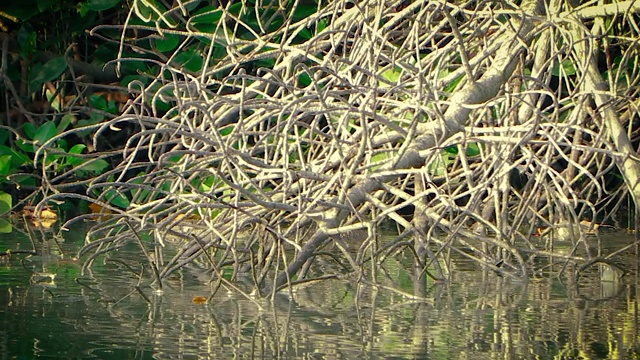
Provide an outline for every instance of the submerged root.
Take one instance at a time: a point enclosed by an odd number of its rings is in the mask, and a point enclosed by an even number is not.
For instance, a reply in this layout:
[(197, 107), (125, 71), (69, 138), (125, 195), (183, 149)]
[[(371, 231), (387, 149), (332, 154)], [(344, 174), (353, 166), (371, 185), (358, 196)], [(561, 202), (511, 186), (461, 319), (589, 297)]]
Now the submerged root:
[[(410, 252), (419, 279), (445, 280), (451, 270), (445, 258), (457, 253), (507, 275), (524, 278), (533, 271), (525, 256), (541, 249), (533, 238), (539, 228), (609, 214), (598, 205), (625, 197), (626, 189), (610, 175), (625, 158), (606, 134), (609, 126), (591, 104), (589, 90), (578, 80), (587, 67), (575, 66), (575, 74), (563, 75), (563, 88), (550, 89), (552, 67), (575, 55), (571, 42), (551, 40), (564, 35), (563, 25), (541, 21), (543, 14), (536, 1), (524, 1), (520, 10), (499, 1), (456, 5), (431, 1), (401, 2), (366, 1), (348, 8), (345, 1), (332, 2), (305, 21), (293, 23), (253, 41), (226, 38), (228, 55), (205, 63), (197, 77), (167, 63), (163, 74), (141, 89), (121, 115), (97, 131), (129, 122), (141, 128), (117, 155), (107, 155), (118, 162), (113, 171), (93, 179), (87, 192), (103, 194), (96, 200), (114, 211), (92, 229), (83, 253), (106, 256), (125, 243), (136, 242), (160, 284), (178, 270), (194, 263), (209, 270), (214, 282), (249, 281), (251, 288), (242, 291), (270, 296), (278, 290), (323, 279), (349, 277), (357, 281), (375, 281), (377, 270), (398, 253)], [(328, 26), (300, 45), (291, 35), (329, 18)], [(393, 223), (403, 235), (394, 239), (382, 239), (380, 229)], [(249, 63), (269, 59), (274, 66), (249, 73)], [(622, 101), (601, 105), (611, 110), (631, 107)], [(279, 49), (265, 48), (276, 35), (282, 39)], [(154, 104), (160, 100), (172, 107), (161, 112)], [(206, 44), (217, 44), (219, 34), (211, 34)], [(124, 211), (113, 203), (126, 198)]]

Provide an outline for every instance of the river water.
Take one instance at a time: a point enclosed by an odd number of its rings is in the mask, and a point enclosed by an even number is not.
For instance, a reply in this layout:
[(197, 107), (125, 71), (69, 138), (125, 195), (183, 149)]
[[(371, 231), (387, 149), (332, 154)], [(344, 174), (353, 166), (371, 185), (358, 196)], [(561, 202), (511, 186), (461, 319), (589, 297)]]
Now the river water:
[[(35, 230), (30, 234), (38, 251), (36, 256), (17, 254), (0, 258), (0, 359), (250, 359), (254, 358), (317, 359), (640, 359), (637, 247), (633, 247), (615, 260), (630, 272), (622, 278), (602, 279), (597, 271), (584, 272), (577, 283), (570, 266), (558, 277), (559, 263), (525, 281), (504, 277), (464, 259), (453, 259), (450, 281), (440, 284), (429, 281), (425, 300), (411, 298), (413, 283), (410, 271), (401, 257), (389, 261), (378, 278), (379, 285), (330, 280), (278, 295), (273, 301), (246, 298), (232, 289), (221, 289), (209, 303), (201, 304), (193, 299), (209, 296), (209, 287), (187, 272), (180, 273), (167, 283), (162, 293), (155, 292), (143, 282), (139, 292), (135, 288), (139, 280), (134, 273), (115, 262), (96, 263), (91, 271), (81, 275), (81, 263), (72, 259), (82, 242), (76, 230), (68, 238), (56, 240), (49, 234)], [(0, 251), (32, 248), (31, 240), (15, 227), (13, 233), (0, 235)], [(635, 241), (633, 236), (611, 232), (596, 239), (612, 248)]]

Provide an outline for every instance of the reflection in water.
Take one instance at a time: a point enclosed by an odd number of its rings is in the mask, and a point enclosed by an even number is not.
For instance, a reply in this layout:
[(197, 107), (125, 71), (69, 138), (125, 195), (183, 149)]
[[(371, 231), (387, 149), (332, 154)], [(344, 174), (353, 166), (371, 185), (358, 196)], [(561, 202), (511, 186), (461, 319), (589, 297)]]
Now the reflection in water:
[[(526, 282), (517, 281), (457, 260), (449, 283), (429, 284), (424, 301), (413, 298), (414, 287), (411, 269), (402, 258), (389, 262), (375, 285), (345, 280), (330, 280), (279, 294), (273, 304), (265, 300), (247, 300), (231, 289), (223, 289), (207, 304), (193, 303), (197, 296), (208, 296), (209, 288), (186, 270), (167, 284), (162, 294), (155, 293), (144, 283), (141, 287), (149, 302), (134, 289), (139, 280), (133, 273), (113, 270), (118, 264), (110, 262), (95, 265), (91, 274), (80, 275), (80, 264), (67, 258), (76, 246), (70, 242), (59, 248), (52, 246), (40, 256), (26, 259), (24, 268), (17, 256), (0, 264), (0, 351), (3, 358), (97, 358), (101, 359), (240, 358), (350, 359), (354, 358), (495, 359), (603, 358), (626, 359), (639, 357), (637, 284), (635, 256), (624, 258), (632, 273), (620, 278), (602, 266), (592, 266), (581, 274), (577, 284), (574, 270), (567, 269), (561, 278), (541, 275)], [(54, 284), (35, 282), (31, 279), (35, 271), (55, 274)]]

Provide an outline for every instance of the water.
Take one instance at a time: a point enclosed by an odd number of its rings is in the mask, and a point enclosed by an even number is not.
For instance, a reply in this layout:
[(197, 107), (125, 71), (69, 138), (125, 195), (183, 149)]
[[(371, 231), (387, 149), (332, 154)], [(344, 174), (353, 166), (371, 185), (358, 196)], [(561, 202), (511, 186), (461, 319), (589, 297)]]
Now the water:
[[(630, 250), (623, 261), (631, 273), (617, 281), (601, 281), (594, 271), (585, 273), (577, 284), (571, 275), (558, 277), (540, 274), (526, 282), (500, 276), (492, 271), (483, 271), (468, 261), (456, 260), (451, 281), (445, 284), (429, 284), (426, 301), (417, 301), (389, 287), (394, 284), (405, 293), (411, 293), (413, 284), (402, 259), (388, 262), (385, 272), (391, 281), (379, 276), (383, 286), (331, 280), (279, 295), (273, 304), (264, 300), (247, 299), (231, 289), (223, 289), (207, 304), (193, 303), (195, 296), (208, 296), (210, 288), (186, 272), (172, 279), (162, 294), (156, 293), (143, 282), (141, 289), (148, 301), (133, 288), (138, 282), (137, 276), (116, 263), (96, 263), (91, 274), (80, 275), (81, 264), (72, 258), (82, 241), (71, 239), (56, 242), (47, 234), (33, 233), (40, 256), (29, 257), (18, 254), (0, 260), (0, 359), (29, 359), (36, 358), (69, 359), (240, 359), (263, 358), (308, 359), (640, 359), (636, 255)], [(16, 237), (17, 231), (0, 239), (0, 250), (32, 247), (27, 237)], [(631, 241), (629, 236), (609, 233), (607, 243)], [(56, 274), (53, 280), (46, 274)]]

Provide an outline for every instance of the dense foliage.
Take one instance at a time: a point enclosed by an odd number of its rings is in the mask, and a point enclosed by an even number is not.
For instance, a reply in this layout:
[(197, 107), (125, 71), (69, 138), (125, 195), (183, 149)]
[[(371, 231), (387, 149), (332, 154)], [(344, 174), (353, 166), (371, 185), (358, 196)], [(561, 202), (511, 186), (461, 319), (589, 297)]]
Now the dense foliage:
[[(126, 14), (123, 0), (69, 1), (31, 0), (0, 5), (0, 24), (5, 32), (2, 36), (2, 61), (0, 89), (3, 93), (0, 135), (0, 214), (6, 214), (10, 209), (34, 205), (49, 193), (47, 188), (41, 186), (43, 180), (62, 189), (82, 190), (74, 183), (105, 171), (110, 165), (105, 159), (88, 160), (85, 157), (87, 150), (92, 150), (92, 142), (88, 132), (78, 132), (73, 136), (60, 137), (47, 145), (48, 153), (41, 163), (35, 162), (42, 145), (68, 129), (78, 129), (113, 117), (119, 113), (118, 105), (112, 98), (114, 93), (124, 98), (120, 80), (115, 72), (102, 66), (117, 56), (117, 49), (89, 36), (87, 31), (100, 23), (124, 21)], [(11, 231), (3, 221), (2, 231)]]

